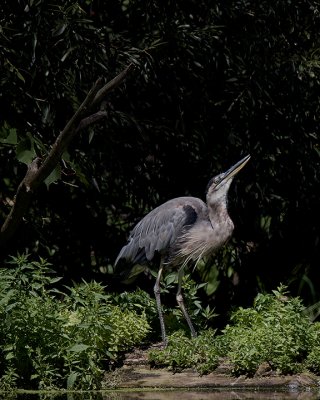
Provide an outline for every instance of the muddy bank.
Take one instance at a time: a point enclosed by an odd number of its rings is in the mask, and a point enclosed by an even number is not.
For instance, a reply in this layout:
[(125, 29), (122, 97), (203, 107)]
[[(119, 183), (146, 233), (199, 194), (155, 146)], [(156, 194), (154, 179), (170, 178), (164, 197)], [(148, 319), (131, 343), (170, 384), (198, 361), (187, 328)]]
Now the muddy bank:
[(279, 375), (273, 371), (266, 365), (262, 365), (257, 372), (254, 377), (249, 378), (244, 376), (237, 377), (231, 376), (230, 366), (225, 361), (213, 372), (207, 375), (200, 376), (199, 373), (193, 370), (184, 370), (180, 372), (175, 372), (165, 369), (151, 368), (148, 362), (147, 356), (149, 349), (138, 349), (126, 355), (123, 366), (111, 373), (107, 373), (105, 379), (105, 387), (120, 389), (147, 389), (156, 388), (165, 389), (172, 388), (176, 389), (180, 388), (192, 390), (197, 389), (235, 390), (256, 391), (284, 391), (293, 393), (296, 392), (316, 392), (320, 395), (320, 377), (307, 372), (295, 375)]
[[(300, 390), (311, 390), (320, 389), (319, 382), (319, 377), (309, 374), (302, 374), (290, 376), (265, 376), (249, 378), (243, 376), (235, 377), (225, 374), (214, 372), (207, 375), (201, 376), (196, 372), (191, 370), (186, 370), (178, 373), (174, 373), (164, 369), (151, 369), (146, 366), (128, 366), (126, 365), (116, 372), (117, 380), (114, 385), (118, 388), (184, 388), (188, 389), (201, 388), (221, 388), (256, 390), (264, 389), (297, 391)], [(113, 379), (116, 379), (114, 374)]]

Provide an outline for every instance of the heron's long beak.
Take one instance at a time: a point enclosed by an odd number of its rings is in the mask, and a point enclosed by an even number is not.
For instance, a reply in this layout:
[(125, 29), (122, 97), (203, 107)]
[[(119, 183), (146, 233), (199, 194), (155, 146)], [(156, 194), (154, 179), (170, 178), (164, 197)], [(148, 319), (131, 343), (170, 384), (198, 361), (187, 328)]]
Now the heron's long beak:
[(237, 174), (246, 164), (249, 160), (251, 156), (249, 155), (248, 155), (242, 159), (230, 168), (225, 172), (221, 181), (221, 183), (226, 181), (227, 180), (228, 180)]

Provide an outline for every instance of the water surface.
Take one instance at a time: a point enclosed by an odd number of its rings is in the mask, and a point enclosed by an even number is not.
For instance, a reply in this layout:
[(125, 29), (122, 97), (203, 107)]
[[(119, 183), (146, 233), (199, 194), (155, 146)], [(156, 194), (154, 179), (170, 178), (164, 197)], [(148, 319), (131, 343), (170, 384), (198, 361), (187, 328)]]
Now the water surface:
[(139, 400), (227, 400), (318, 400), (320, 397), (320, 392), (302, 391), (292, 392), (270, 391), (247, 391), (237, 390), (233, 391), (227, 390), (213, 390), (208, 390), (163, 390), (135, 391), (125, 392), (121, 391), (107, 392), (64, 393), (51, 392), (41, 393), (0, 393), (0, 400)]

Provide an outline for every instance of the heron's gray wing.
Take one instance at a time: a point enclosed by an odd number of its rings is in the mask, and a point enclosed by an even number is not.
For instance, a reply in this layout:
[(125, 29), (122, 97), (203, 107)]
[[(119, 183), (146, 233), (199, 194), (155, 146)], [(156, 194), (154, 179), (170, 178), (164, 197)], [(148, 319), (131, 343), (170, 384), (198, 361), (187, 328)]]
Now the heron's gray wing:
[(204, 203), (190, 202), (186, 202), (185, 198), (177, 198), (169, 201), (165, 203), (153, 210), (142, 219), (133, 229), (129, 237), (127, 245), (122, 248), (117, 258), (116, 263), (122, 258), (134, 263), (152, 260), (156, 252), (163, 253), (171, 246), (187, 226), (194, 224), (198, 216), (199, 206), (203, 207)]

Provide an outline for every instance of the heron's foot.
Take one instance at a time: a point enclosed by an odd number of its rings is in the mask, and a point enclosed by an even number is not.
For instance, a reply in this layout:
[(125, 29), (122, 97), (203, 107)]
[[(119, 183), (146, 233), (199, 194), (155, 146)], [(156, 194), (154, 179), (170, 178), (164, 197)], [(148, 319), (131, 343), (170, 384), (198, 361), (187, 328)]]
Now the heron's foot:
[(168, 338), (167, 337), (163, 339), (161, 347), (163, 349), (167, 348), (168, 344)]
[(197, 332), (193, 330), (192, 332), (191, 330), (191, 336), (193, 339), (197, 337)]

